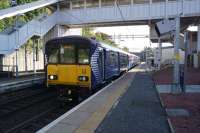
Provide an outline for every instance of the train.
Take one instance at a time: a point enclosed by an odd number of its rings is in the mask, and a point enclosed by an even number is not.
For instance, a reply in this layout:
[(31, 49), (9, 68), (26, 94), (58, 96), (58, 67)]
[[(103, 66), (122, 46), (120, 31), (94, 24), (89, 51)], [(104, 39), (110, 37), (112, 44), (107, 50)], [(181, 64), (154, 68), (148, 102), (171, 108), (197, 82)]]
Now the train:
[(46, 81), (47, 87), (51, 87), (55, 88), (59, 91), (61, 96), (70, 96), (68, 95), (75, 96), (84, 96), (92, 92), (97, 88), (106, 82), (114, 78), (127, 71), (139, 63), (139, 57), (133, 54), (131, 54), (120, 49), (95, 40), (95, 39), (88, 38), (80, 36), (67, 36), (63, 37), (60, 37), (52, 39), (47, 42), (45, 46), (45, 55), (47, 63), (46, 64)]

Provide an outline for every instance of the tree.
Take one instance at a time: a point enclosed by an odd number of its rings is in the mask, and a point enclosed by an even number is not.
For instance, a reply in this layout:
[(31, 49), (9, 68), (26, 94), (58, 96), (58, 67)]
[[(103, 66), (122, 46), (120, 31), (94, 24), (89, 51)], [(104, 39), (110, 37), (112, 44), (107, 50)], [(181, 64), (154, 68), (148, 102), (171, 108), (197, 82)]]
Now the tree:
[[(22, 16), (20, 16), (18, 17), (18, 21), (26, 23), (32, 20), (36, 17), (42, 14), (51, 14), (51, 12), (48, 8), (44, 7), (44, 8), (37, 9), (26, 13)], [(15, 23), (16, 19), (16, 16), (8, 18), (4, 18), (3, 20), (0, 20), (0, 32), (4, 31), (5, 29), (9, 27), (13, 27)], [(0, 9), (4, 9), (9, 7), (11, 6), (10, 4), (10, 0), (0, 0)], [(17, 0), (17, 3), (18, 5), (28, 3), (35, 1), (38, 1), (36, 0)], [(24, 46), (26, 45), (31, 52), (32, 48), (33, 40), (31, 39), (29, 40), (28, 40)]]
[(85, 27), (83, 28), (82, 29), (82, 36), (87, 37), (94, 37), (93, 28), (89, 27)]
[(126, 47), (124, 47), (121, 49), (127, 52), (129, 52), (129, 49)]
[[(45, 7), (43, 8), (38, 9), (25, 13), (25, 15), (24, 16), (20, 16), (19, 19), (20, 21), (27, 22), (33, 20), (36, 16), (40, 16), (39, 15), (44, 13), (48, 14), (51, 13), (49, 9)], [(15, 19), (17, 17), (9, 17), (11, 18), (6, 18), (2, 20), (0, 20), (0, 32), (5, 30), (7, 28), (14, 25)], [(0, 0), (0, 9), (4, 9), (9, 7), (11, 6), (10, 4), (10, 0)], [(36, 0), (17, 0), (17, 3), (18, 5), (28, 3), (35, 1), (38, 1)]]
[(86, 27), (82, 28), (82, 36), (92, 38), (90, 37), (95, 37), (97, 41), (103, 42), (109, 45), (116, 47), (118, 47), (118, 45), (113, 41), (109, 35), (101, 32), (97, 32), (95, 33), (93, 32), (93, 28), (89, 27)]

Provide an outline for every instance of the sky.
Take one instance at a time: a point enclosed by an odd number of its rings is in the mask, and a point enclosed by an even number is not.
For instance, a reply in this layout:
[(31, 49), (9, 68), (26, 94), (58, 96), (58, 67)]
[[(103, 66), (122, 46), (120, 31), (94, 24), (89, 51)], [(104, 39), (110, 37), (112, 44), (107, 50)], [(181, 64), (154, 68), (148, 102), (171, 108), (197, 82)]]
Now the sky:
[[(141, 25), (143, 26), (123, 26), (105, 27), (100, 27), (94, 28), (94, 32), (102, 32), (112, 36), (123, 35), (149, 35), (149, 26), (145, 25)], [(145, 47), (156, 47), (159, 45), (156, 43), (150, 43), (150, 42), (149, 38), (125, 38), (121, 39), (115, 39), (115, 41), (117, 44), (121, 44), (118, 46), (122, 47), (126, 47), (130, 49), (128, 50), (131, 52), (141, 52), (144, 48)], [(70, 31), (70, 35), (81, 35), (81, 30), (79, 29), (71, 29)], [(169, 46), (171, 44), (165, 44), (165, 46)]]
[[(149, 35), (149, 27), (147, 26), (118, 26), (114, 27), (99, 27), (94, 30), (97, 32), (102, 32), (112, 36), (117, 35)], [(115, 42), (118, 44), (120, 44), (120, 47), (125, 47), (129, 48), (129, 51), (134, 52), (139, 52), (143, 50), (145, 46), (150, 46), (150, 43), (149, 38), (124, 38), (120, 39), (115, 39)]]

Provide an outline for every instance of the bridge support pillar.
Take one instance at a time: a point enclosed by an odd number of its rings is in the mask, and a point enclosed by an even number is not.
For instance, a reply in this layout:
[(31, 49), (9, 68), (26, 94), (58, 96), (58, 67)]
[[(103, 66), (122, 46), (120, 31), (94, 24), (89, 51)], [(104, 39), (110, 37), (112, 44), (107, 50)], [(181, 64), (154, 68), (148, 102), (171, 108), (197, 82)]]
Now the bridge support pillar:
[(180, 36), (180, 16), (178, 16), (175, 18), (176, 24), (176, 28), (174, 42), (174, 63), (173, 78), (172, 93), (180, 93), (180, 75), (179, 71), (180, 73), (179, 63), (180, 57), (179, 52), (180, 38), (179, 34)]
[(28, 67), (27, 62), (28, 64), (27, 57), (27, 46), (26, 44), (24, 49), (25, 59), (25, 71), (27, 72), (28, 71)]
[(19, 63), (18, 65), (18, 53), (19, 49), (16, 49), (15, 52), (15, 75), (17, 78), (19, 73), (17, 72), (19, 72), (18, 69), (19, 65), (18, 67)]
[(198, 68), (200, 68), (200, 23), (198, 26), (197, 39), (197, 47), (198, 61)]
[(33, 72), (36, 73), (36, 39), (33, 39), (33, 51), (32, 49), (33, 53)]
[(162, 55), (162, 43), (160, 37), (158, 40), (158, 46), (159, 44), (158, 48), (159, 54), (158, 53), (159, 57), (157, 58), (159, 58), (158, 61), (158, 67), (159, 71), (161, 67)]

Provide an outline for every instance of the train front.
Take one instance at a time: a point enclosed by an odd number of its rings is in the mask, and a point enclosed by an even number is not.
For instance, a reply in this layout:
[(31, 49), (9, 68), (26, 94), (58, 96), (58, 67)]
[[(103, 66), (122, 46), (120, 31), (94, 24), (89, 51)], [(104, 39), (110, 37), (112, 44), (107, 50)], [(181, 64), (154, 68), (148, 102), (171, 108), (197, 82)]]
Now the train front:
[(83, 93), (87, 93), (91, 88), (91, 78), (90, 57), (90, 46), (89, 42), (81, 40), (82, 39), (64, 38), (59, 38), (61, 39), (56, 39), (49, 41), (46, 45), (45, 54), (46, 52), (47, 64), (46, 68), (47, 70), (47, 86), (56, 88), (62, 95), (67, 95), (67, 96), (72, 94), (79, 95)]

